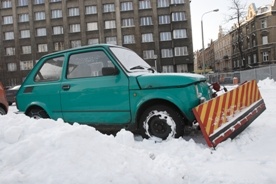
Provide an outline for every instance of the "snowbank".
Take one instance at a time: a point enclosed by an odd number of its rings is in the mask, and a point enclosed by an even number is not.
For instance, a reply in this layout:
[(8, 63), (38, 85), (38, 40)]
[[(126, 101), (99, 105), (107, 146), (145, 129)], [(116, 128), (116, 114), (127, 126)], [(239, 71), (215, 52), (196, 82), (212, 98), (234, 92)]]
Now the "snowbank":
[(143, 140), (124, 130), (120, 131), (115, 137), (101, 134), (92, 127), (77, 124), (71, 125), (65, 123), (60, 119), (56, 121), (52, 120), (34, 120), (22, 115), (13, 114), (16, 109), (13, 105), (8, 115), (0, 117), (0, 184), (35, 184), (39, 183), (48, 184), (80, 184), (95, 183), (146, 184), (166, 184), (170, 183), (177, 184), (193, 184), (204, 183), (211, 184), (224, 183), (231, 184), (235, 183), (244, 184), (266, 184), (276, 183), (276, 149), (274, 145), (276, 141), (276, 126), (275, 122), (276, 104), (276, 85), (273, 80), (267, 79), (258, 83), (268, 109), (234, 140), (228, 140), (221, 144), (214, 150), (206, 145), (201, 135), (170, 140), (157, 143), (153, 140)]

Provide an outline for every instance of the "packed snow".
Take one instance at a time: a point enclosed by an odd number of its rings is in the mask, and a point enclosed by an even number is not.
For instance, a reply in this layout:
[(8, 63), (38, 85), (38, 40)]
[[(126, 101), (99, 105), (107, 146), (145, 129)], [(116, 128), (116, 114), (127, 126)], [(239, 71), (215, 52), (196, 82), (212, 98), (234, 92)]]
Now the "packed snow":
[(16, 106), (11, 106), (8, 115), (0, 116), (0, 184), (102, 184), (110, 183), (121, 184), (200, 184), (269, 184), (276, 183), (276, 120), (276, 84), (274, 80), (266, 79), (257, 83), (267, 107), (266, 111), (257, 118), (249, 127), (233, 140), (228, 140), (220, 144), (214, 149), (207, 146), (201, 134), (197, 134), (182, 138), (158, 142), (151, 140), (142, 139), (125, 130), (120, 131), (116, 136), (102, 134), (91, 127), (77, 124), (71, 125), (64, 123), (62, 119), (56, 121), (48, 119), (35, 120), (23, 115), (15, 114)]

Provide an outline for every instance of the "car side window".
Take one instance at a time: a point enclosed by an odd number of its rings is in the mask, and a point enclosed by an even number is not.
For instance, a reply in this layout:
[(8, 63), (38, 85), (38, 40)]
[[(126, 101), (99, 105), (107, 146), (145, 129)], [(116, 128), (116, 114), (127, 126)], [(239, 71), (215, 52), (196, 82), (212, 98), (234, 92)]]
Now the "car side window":
[(67, 78), (71, 79), (74, 78), (80, 78), (91, 77), (102, 76), (102, 69), (105, 67), (115, 67), (103, 51), (94, 51), (90, 52), (87, 52), (76, 54), (71, 55), (69, 59), (67, 71)]
[(58, 57), (54, 58), (51, 58), (46, 60), (40, 69), (36, 74), (35, 79), (36, 82), (53, 81), (57, 81), (60, 79), (62, 71), (62, 67), (64, 62), (64, 57)]

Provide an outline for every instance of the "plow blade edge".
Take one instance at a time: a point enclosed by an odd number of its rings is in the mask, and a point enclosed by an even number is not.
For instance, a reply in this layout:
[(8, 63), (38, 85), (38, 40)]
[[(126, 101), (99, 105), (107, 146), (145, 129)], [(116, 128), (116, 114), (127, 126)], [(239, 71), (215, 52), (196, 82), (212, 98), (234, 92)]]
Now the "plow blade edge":
[(204, 137), (209, 147), (216, 147), (220, 143), (231, 137), (232, 139), (240, 133), (256, 119), (266, 108), (255, 80), (253, 80), (244, 83), (236, 88), (206, 102), (194, 108), (193, 112), (199, 124)]

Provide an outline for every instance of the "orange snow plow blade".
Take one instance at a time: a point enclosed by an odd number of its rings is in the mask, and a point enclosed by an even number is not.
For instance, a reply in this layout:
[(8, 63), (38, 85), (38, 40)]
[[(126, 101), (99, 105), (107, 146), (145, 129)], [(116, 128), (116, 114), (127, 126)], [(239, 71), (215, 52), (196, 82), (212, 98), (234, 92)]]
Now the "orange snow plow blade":
[(193, 112), (199, 124), (204, 137), (209, 147), (216, 147), (220, 143), (224, 141), (229, 138), (233, 138), (232, 139), (240, 133), (256, 119), (266, 108), (255, 80), (253, 80), (244, 83), (236, 88), (212, 99), (194, 108)]

